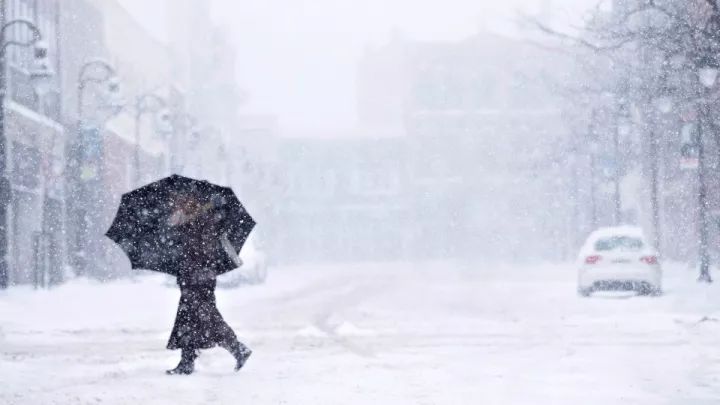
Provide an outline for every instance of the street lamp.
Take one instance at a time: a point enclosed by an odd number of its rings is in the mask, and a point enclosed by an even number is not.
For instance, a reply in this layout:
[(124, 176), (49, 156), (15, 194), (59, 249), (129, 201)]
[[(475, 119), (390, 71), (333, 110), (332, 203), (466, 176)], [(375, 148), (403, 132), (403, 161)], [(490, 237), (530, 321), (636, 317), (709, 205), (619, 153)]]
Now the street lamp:
[(614, 194), (613, 198), (614, 212), (614, 220), (616, 225), (620, 225), (623, 220), (622, 215), (621, 178), (621, 164), (623, 160), (621, 157), (621, 149), (620, 145), (621, 141), (625, 141), (632, 131), (630, 124), (628, 122), (628, 102), (623, 98), (617, 103), (616, 116), (616, 127), (613, 133), (613, 143), (614, 165), (613, 176)]
[(29, 71), (30, 80), (37, 93), (44, 94), (50, 90), (51, 83), (51, 79), (54, 75), (48, 59), (48, 46), (46, 42), (41, 40), (39, 40), (34, 43), (33, 48), (35, 63), (33, 67)]
[(139, 186), (141, 182), (141, 168), (140, 163), (141, 147), (140, 143), (141, 135), (141, 124), (142, 116), (147, 113), (155, 114), (155, 129), (164, 135), (169, 134), (173, 130), (170, 111), (168, 110), (166, 101), (161, 97), (151, 92), (140, 95), (136, 98), (135, 105), (135, 144), (134, 153), (135, 179), (135, 185)]
[[(117, 75), (116, 70), (110, 63), (99, 58), (86, 61), (81, 67), (78, 76), (78, 89), (77, 109), (78, 115), (78, 128), (81, 127), (84, 117), (84, 94), (89, 84), (104, 85), (103, 94), (105, 104), (100, 107), (110, 108), (112, 116), (116, 114), (124, 107), (121, 92), (120, 80)], [(92, 75), (93, 69), (99, 74)]]
[(100, 108), (109, 109), (109, 116), (104, 116), (103, 120), (119, 113), (123, 107), (120, 90), (120, 82), (115, 68), (106, 60), (98, 58), (88, 60), (80, 66), (77, 79), (77, 121), (76, 136), (72, 153), (73, 178), (76, 189), (76, 198), (70, 200), (73, 207), (73, 218), (76, 223), (75, 240), (71, 244), (73, 263), (78, 275), (83, 275), (87, 273), (87, 267), (89, 263), (88, 248), (92, 247), (89, 235), (89, 224), (96, 222), (97, 211), (94, 204), (101, 200), (98, 195), (103, 188), (98, 185), (102, 163), (102, 147), (103, 143), (100, 132), (101, 123), (96, 122), (92, 125), (88, 125), (88, 121), (97, 121), (87, 119), (84, 109), (85, 105), (85, 94), (91, 85), (99, 87), (103, 99)]
[(597, 154), (599, 150), (599, 145), (597, 139), (591, 139), (589, 146), (590, 170), (590, 187), (591, 209), (591, 224), (593, 229), (598, 228), (598, 216), (596, 191), (597, 185), (596, 186), (597, 168)]
[(570, 179), (570, 196), (569, 201), (572, 208), (572, 214), (570, 218), (569, 225), (570, 225), (568, 235), (570, 235), (569, 252), (577, 248), (578, 236), (581, 228), (579, 220), (579, 208), (580, 204), (579, 200), (578, 163), (578, 152), (576, 144), (573, 142), (569, 150), (567, 161), (567, 167), (570, 171), (569, 175)]
[[(662, 234), (660, 212), (659, 181), (659, 172), (660, 146), (659, 142), (660, 138), (660, 131), (655, 127), (658, 120), (652, 119), (649, 132), (650, 136), (649, 142), (650, 150), (650, 179), (651, 177), (650, 191), (651, 209), (653, 229), (653, 243), (654, 247), (658, 252), (662, 252)], [(673, 98), (672, 100), (673, 89), (663, 86), (660, 90), (659, 95), (651, 101), (655, 108), (661, 115), (665, 115), (671, 112), (673, 108)], [(652, 115), (653, 118), (658, 118), (657, 113)]]
[(598, 112), (594, 107), (591, 112), (591, 116), (588, 131), (588, 137), (589, 145), (588, 143), (590, 177), (589, 181), (590, 185), (591, 221), (592, 230), (598, 227), (598, 219), (596, 195), (596, 173), (597, 171), (596, 156), (599, 150), (599, 146), (595, 127), (597, 123), (597, 116)]
[[(8, 177), (7, 168), (7, 142), (4, 123), (5, 113), (5, 99), (7, 91), (6, 68), (6, 52), (9, 46), (28, 47), (33, 47), (34, 53), (35, 66), (30, 70), (30, 78), (33, 84), (39, 92), (43, 90), (42, 86), (52, 74), (47, 58), (47, 45), (43, 42), (41, 33), (37, 26), (27, 19), (14, 19), (4, 24), (0, 29), (0, 288), (7, 288), (9, 279), (8, 264), (8, 208), (11, 198), (11, 183)], [(12, 27), (25, 27), (31, 32), (32, 38), (26, 41), (21, 41), (7, 38), (7, 32)]]
[(715, 85), (718, 75), (718, 62), (713, 58), (705, 58), (699, 62), (698, 71), (698, 78), (704, 89), (704, 95), (700, 98), (701, 106), (700, 121), (698, 127), (698, 220), (698, 242), (699, 240), (698, 252), (700, 264), (700, 273), (698, 281), (702, 282), (711, 283), (712, 279), (709, 272), (709, 262), (708, 241), (709, 227), (707, 219), (708, 214), (707, 187), (704, 168), (705, 152), (703, 137), (704, 125), (708, 120), (708, 101), (707, 96), (710, 91)]

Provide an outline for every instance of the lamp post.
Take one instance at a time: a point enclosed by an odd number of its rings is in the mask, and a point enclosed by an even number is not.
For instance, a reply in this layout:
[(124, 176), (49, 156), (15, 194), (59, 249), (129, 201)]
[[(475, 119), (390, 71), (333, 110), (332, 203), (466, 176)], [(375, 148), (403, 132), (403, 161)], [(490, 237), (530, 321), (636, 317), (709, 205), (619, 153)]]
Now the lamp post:
[[(657, 128), (651, 128), (650, 135), (650, 165), (651, 177), (650, 192), (653, 229), (653, 239), (654, 247), (660, 255), (662, 251), (662, 234), (660, 214), (659, 184), (660, 170), (659, 171), (660, 148)], [(672, 112), (673, 104), (669, 89), (663, 89), (662, 94), (654, 100), (655, 107), (660, 114), (665, 115)], [(655, 120), (649, 125), (654, 125)]]
[(613, 177), (614, 189), (613, 203), (614, 207), (614, 221), (616, 225), (620, 225), (623, 221), (622, 208), (621, 183), (621, 168), (623, 160), (621, 157), (621, 142), (625, 142), (631, 133), (631, 128), (628, 122), (628, 103), (624, 100), (619, 103), (616, 118), (616, 127), (613, 133), (613, 143), (614, 165)]
[(698, 67), (698, 79), (704, 88), (703, 95), (700, 99), (701, 103), (699, 116), (700, 120), (698, 127), (698, 243), (698, 252), (700, 268), (699, 282), (711, 283), (712, 279), (709, 272), (709, 263), (708, 240), (709, 228), (707, 219), (708, 213), (707, 190), (705, 171), (705, 152), (703, 136), (704, 126), (708, 121), (708, 98), (710, 91), (715, 85), (719, 73), (717, 61), (713, 59), (707, 58), (702, 60)]
[(167, 107), (167, 102), (161, 97), (151, 92), (140, 95), (136, 98), (135, 105), (135, 150), (134, 148), (135, 185), (139, 186), (142, 180), (141, 175), (141, 146), (140, 142), (141, 138), (141, 121), (144, 114), (149, 113), (156, 114), (155, 118), (156, 128), (164, 133), (168, 133), (172, 131), (171, 117)]
[[(82, 65), (79, 71), (77, 88), (78, 96), (77, 102), (78, 124), (78, 129), (82, 125), (84, 117), (83, 111), (84, 103), (84, 94), (89, 84), (104, 84), (107, 86), (105, 90), (108, 97), (108, 102), (106, 106), (111, 108), (115, 114), (123, 107), (120, 98), (120, 81), (117, 75), (116, 69), (108, 62), (103, 59), (97, 58), (89, 60)], [(99, 72), (99, 76), (90, 75), (93, 69)]]
[[(84, 100), (85, 92), (91, 84), (104, 85), (103, 91), (104, 101), (99, 107), (110, 109), (110, 116), (117, 115), (123, 108), (120, 91), (120, 81), (116, 73), (116, 69), (108, 62), (98, 57), (87, 61), (79, 69), (77, 84), (77, 131), (76, 146), (77, 160), (80, 177), (94, 177), (98, 175), (99, 170), (96, 166), (86, 167), (87, 147), (91, 146), (99, 150), (101, 140), (97, 134), (93, 139), (84, 139), (89, 136), (87, 121), (84, 111), (85, 104)], [(88, 145), (89, 142), (96, 143), (93, 145)]]
[(576, 245), (578, 240), (578, 233), (580, 228), (579, 215), (579, 200), (577, 162), (577, 148), (573, 144), (569, 149), (568, 157), (566, 163), (566, 168), (569, 169), (569, 202), (571, 205), (571, 215), (569, 219), (569, 226), (567, 234), (569, 236), (568, 251), (572, 252), (576, 249)]
[(100, 199), (98, 195), (102, 188), (98, 183), (100, 177), (103, 151), (102, 151), (101, 124), (89, 125), (85, 112), (85, 94), (91, 84), (102, 87), (103, 104), (98, 107), (110, 108), (110, 117), (120, 112), (123, 106), (120, 97), (120, 82), (117, 76), (115, 68), (108, 62), (99, 58), (87, 60), (80, 68), (77, 80), (77, 129), (73, 154), (72, 164), (76, 190), (76, 194), (72, 202), (75, 206), (73, 211), (76, 229), (74, 233), (75, 239), (71, 244), (73, 265), (78, 275), (83, 275), (87, 274), (88, 256), (87, 247), (91, 247), (89, 233), (90, 226), (100, 210), (89, 205), (96, 204)]
[(632, 129), (629, 123), (624, 120), (619, 124), (614, 135), (613, 143), (615, 158), (614, 187), (614, 198), (615, 224), (620, 225), (624, 220), (622, 210), (622, 204), (621, 183), (622, 179), (621, 170), (625, 166), (621, 157), (621, 144), (627, 141), (631, 135)]
[[(0, 27), (0, 289), (7, 288), (9, 279), (8, 250), (9, 243), (8, 226), (8, 209), (11, 199), (11, 182), (8, 177), (7, 166), (7, 142), (4, 123), (5, 113), (4, 102), (7, 90), (6, 70), (7, 66), (6, 53), (8, 46), (33, 47), (36, 66), (30, 71), (30, 79), (38, 85), (52, 75), (47, 62), (47, 45), (42, 42), (42, 36), (40, 30), (30, 20), (22, 19), (13, 19)], [(33, 37), (25, 42), (7, 38), (7, 32), (10, 27), (26, 27), (31, 33)]]
[(596, 187), (597, 167), (596, 156), (599, 149), (597, 141), (593, 139), (590, 143), (590, 180), (591, 218), (591, 226), (594, 231), (598, 226), (598, 214), (596, 194)]
[(596, 157), (599, 147), (596, 135), (595, 127), (597, 120), (597, 109), (592, 109), (588, 131), (589, 141), (589, 159), (590, 191), (589, 189), (591, 208), (591, 228), (594, 230), (598, 225), (598, 217), (596, 195), (596, 184), (597, 168)]

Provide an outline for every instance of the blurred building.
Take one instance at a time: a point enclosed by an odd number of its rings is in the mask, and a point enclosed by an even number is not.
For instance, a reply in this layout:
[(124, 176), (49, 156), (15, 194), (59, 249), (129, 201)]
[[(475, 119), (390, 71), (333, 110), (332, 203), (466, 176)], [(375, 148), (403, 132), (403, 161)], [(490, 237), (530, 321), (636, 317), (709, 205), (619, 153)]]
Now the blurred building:
[(282, 181), (279, 171), (282, 164), (280, 157), (279, 148), (281, 143), (280, 130), (277, 117), (271, 114), (240, 114), (238, 121), (238, 125), (229, 138), (227, 143), (229, 183), (258, 224), (254, 231), (255, 240), (264, 244), (276, 239), (282, 231), (282, 225), (278, 220), (278, 208), (281, 204)]
[[(201, 177), (219, 183), (228, 184), (233, 174), (229, 172), (233, 159), (238, 153), (237, 147), (229, 150), (228, 145), (238, 145), (238, 138), (242, 137), (239, 113), (243, 98), (242, 92), (236, 82), (237, 49), (229, 40), (228, 31), (223, 27), (217, 26), (212, 20), (207, 2), (202, 0), (176, 0), (169, 8), (169, 44), (172, 50), (173, 66), (173, 76), (178, 77), (186, 100), (183, 108), (188, 111), (202, 124), (196, 129), (194, 138), (184, 144), (195, 153), (187, 156), (187, 167), (197, 177)], [(220, 164), (211, 164), (219, 159)]]
[[(240, 153), (229, 149), (231, 135), (236, 137), (233, 147), (237, 147), (242, 136), (236, 128), (241, 95), (235, 83), (235, 52), (224, 31), (212, 23), (206, 2), (189, 0), (174, 1), (170, 8), (168, 40), (156, 37), (116, 0), (10, 0), (1, 2), (3, 22), (24, 18), (37, 25), (48, 44), (49, 67), (57, 74), (41, 90), (29, 80), (34, 56), (32, 47), (8, 47), (6, 71), (7, 85), (5, 132), (7, 143), (7, 171), (11, 187), (6, 243), (0, 244), (0, 256), (6, 244), (10, 283), (58, 283), (65, 277), (81, 274), (99, 278), (114, 277), (129, 273), (128, 261), (103, 235), (115, 213), (121, 195), (139, 185), (176, 172), (227, 184), (231, 183)], [(15, 26), (6, 32), (10, 40), (23, 41), (31, 39), (29, 29)], [(158, 105), (138, 115), (137, 99), (150, 93)], [(111, 102), (109, 92), (110, 82), (119, 83), (122, 95)], [(81, 71), (87, 66), (84, 89), (80, 98)], [(161, 113), (169, 117), (164, 126), (159, 118)], [(118, 80), (106, 80), (116, 74)]]
[[(140, 184), (168, 174), (169, 146), (166, 134), (162, 133), (155, 124), (155, 113), (144, 113), (139, 116), (139, 133), (136, 134), (136, 99), (142, 94), (153, 93), (170, 103), (172, 91), (171, 62), (169, 49), (142, 26), (116, 1), (69, 0), (62, 3), (60, 15), (62, 62), (60, 74), (63, 80), (63, 92), (67, 101), (63, 116), (70, 135), (67, 142), (68, 158), (66, 163), (67, 219), (70, 273), (102, 278), (114, 277), (129, 271), (126, 260), (102, 235), (109, 226), (122, 194), (137, 186), (136, 178), (139, 172)], [(121, 90), (122, 100), (108, 100), (108, 78), (116, 74)], [(80, 91), (81, 72), (85, 67), (85, 71), (82, 103), (78, 102)], [(100, 64), (109, 66), (116, 72), (107, 72)], [(139, 158), (139, 165), (134, 164), (136, 153)]]
[(413, 254), (423, 257), (552, 258), (564, 243), (563, 234), (567, 229), (565, 194), (557, 159), (565, 132), (548, 83), (558, 65), (542, 50), (524, 42), (487, 33), (483, 33), (460, 41), (412, 41), (397, 35), (387, 45), (367, 49), (359, 65), (358, 104), (361, 126), (391, 126), (401, 122), (407, 137), (411, 236)]
[[(0, 238), (0, 254), (7, 259), (9, 284), (27, 283), (37, 281), (44, 284), (57, 282), (61, 279), (64, 263), (63, 216), (65, 209), (61, 177), (63, 172), (64, 148), (67, 133), (62, 124), (61, 77), (53, 76), (43, 90), (33, 84), (30, 73), (35, 67), (33, 48), (13, 45), (7, 48), (5, 73), (7, 80), (4, 130), (7, 165), (6, 170), (10, 183), (9, 202), (6, 233)], [(58, 18), (60, 11), (60, 2), (55, 0), (37, 1), (10, 0), (1, 2), (3, 24), (19, 18), (33, 21), (41, 31), (48, 44), (49, 67), (55, 72), (61, 68)], [(5, 32), (7, 39), (26, 43), (33, 37), (27, 26), (15, 25)]]
[(377, 134), (347, 134), (328, 136), (313, 134), (305, 137), (281, 139), (279, 150), (279, 178), (283, 179), (283, 191), (277, 204), (277, 223), (281, 225), (268, 248), (272, 256), (290, 262), (381, 260), (395, 260), (403, 258), (407, 247), (409, 220), (407, 211), (406, 168), (406, 143), (402, 137), (377, 136)]

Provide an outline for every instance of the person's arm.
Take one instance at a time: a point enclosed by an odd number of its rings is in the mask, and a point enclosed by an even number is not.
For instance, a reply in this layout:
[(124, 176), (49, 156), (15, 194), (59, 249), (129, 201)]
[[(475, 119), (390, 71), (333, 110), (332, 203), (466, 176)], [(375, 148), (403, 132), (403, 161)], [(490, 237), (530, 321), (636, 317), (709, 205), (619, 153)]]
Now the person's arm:
[(184, 224), (193, 220), (197, 218), (205, 216), (213, 207), (214, 209), (214, 203), (210, 201), (210, 203), (200, 206), (200, 208), (189, 214), (182, 209), (176, 211), (169, 217), (168, 222), (171, 226), (175, 226)]
[(184, 210), (180, 209), (178, 209), (171, 214), (167, 221), (170, 226), (175, 226), (183, 224), (187, 222), (190, 218), (185, 214)]

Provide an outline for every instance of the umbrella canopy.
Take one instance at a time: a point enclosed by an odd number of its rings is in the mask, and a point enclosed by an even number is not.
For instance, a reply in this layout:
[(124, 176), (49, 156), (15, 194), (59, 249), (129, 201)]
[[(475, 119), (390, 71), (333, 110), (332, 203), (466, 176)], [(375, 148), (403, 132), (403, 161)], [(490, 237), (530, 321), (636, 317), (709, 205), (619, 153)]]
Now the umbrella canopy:
[(132, 269), (152, 270), (177, 276), (182, 267), (211, 267), (218, 275), (239, 267), (238, 256), (255, 223), (231, 189), (206, 182), (177, 175), (173, 175), (123, 195), (117, 214), (106, 236), (118, 244), (130, 259)]

